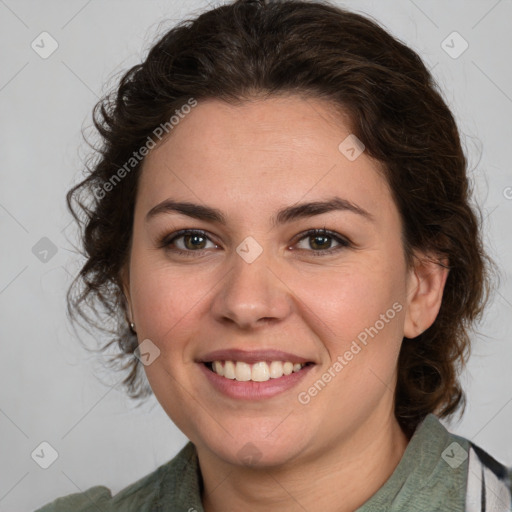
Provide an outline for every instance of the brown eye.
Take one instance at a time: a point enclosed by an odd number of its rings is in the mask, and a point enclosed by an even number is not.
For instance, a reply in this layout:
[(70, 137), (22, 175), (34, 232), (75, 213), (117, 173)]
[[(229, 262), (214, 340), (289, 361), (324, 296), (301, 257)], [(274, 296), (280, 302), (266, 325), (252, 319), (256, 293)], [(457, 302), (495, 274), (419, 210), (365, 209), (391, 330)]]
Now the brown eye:
[[(350, 242), (336, 233), (323, 229), (317, 229), (306, 232), (298, 242), (306, 241), (305, 245), (310, 247), (299, 247), (299, 249), (308, 251), (315, 255), (331, 254), (337, 251), (350, 246)], [(333, 246), (333, 242), (338, 245)]]
[(331, 237), (323, 235), (314, 235), (309, 237), (309, 243), (312, 248), (316, 250), (322, 250), (329, 249), (332, 243), (332, 241)]
[(218, 246), (212, 242), (208, 236), (203, 231), (195, 230), (182, 230), (176, 233), (170, 238), (167, 236), (163, 238), (159, 244), (159, 247), (169, 251), (181, 254), (199, 253), (211, 247), (207, 246), (208, 242), (212, 243), (213, 248), (217, 248)]
[(182, 236), (184, 243), (185, 247), (190, 250), (199, 249), (204, 249), (205, 241), (208, 239), (202, 235), (196, 234), (188, 234)]

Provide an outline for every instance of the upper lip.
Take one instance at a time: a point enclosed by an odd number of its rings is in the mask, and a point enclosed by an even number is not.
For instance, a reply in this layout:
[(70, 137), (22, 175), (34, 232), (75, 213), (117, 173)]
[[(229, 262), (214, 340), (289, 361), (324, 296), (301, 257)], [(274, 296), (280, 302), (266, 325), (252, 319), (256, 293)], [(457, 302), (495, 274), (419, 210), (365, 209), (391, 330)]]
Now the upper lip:
[(206, 354), (198, 359), (198, 362), (205, 363), (210, 363), (214, 361), (238, 361), (252, 364), (263, 361), (289, 361), (293, 363), (303, 363), (314, 362), (310, 359), (306, 358), (290, 353), (282, 351), (270, 349), (249, 351), (241, 349), (221, 349)]

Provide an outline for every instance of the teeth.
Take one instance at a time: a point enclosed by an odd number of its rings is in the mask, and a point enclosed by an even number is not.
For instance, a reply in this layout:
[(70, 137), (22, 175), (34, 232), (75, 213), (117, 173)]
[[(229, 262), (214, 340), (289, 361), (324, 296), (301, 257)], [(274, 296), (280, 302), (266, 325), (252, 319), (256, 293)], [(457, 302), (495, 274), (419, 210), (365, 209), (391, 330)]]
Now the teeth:
[(290, 375), (293, 371), (293, 363), (289, 362), (285, 362), (283, 365), (283, 371), (284, 375)]
[[(226, 361), (224, 367), (224, 374), (223, 376), (227, 378), (232, 380), (236, 378), (235, 370), (235, 366), (233, 362), (231, 361)], [(221, 366), (223, 364), (222, 363), (216, 361), (217, 364), (218, 362)]]
[[(251, 374), (251, 380), (258, 382), (262, 382), (266, 381), (270, 379), (270, 372), (269, 365), (265, 362), (259, 362), (252, 365)], [(238, 362), (237, 365), (238, 367)]]
[(275, 379), (301, 370), (306, 365), (301, 363), (293, 363), (288, 361), (284, 362), (278, 361), (273, 361), (269, 363), (262, 361), (251, 365), (247, 363), (239, 361), (235, 362), (231, 361), (214, 361), (212, 364), (213, 371), (219, 375), (232, 380), (243, 381), (248, 381), (263, 382), (272, 378)]
[(215, 361), (213, 364), (213, 371), (221, 376), (224, 376), (224, 369), (221, 362), (219, 361)]
[(279, 361), (272, 361), (269, 368), (270, 372), (270, 377), (273, 378), (278, 378), (282, 376), (283, 374), (283, 364)]
[(249, 364), (242, 362), (237, 362), (235, 366), (235, 377), (237, 381), (247, 381), (251, 380), (252, 373), (251, 371), (251, 367)]

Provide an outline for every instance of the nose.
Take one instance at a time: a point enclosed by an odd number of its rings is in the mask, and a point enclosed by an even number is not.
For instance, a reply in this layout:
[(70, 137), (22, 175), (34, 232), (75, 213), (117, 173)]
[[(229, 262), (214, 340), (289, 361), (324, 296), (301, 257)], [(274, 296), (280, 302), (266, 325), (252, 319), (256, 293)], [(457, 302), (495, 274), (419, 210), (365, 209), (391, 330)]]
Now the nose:
[(232, 266), (225, 276), (211, 304), (211, 312), (217, 321), (227, 324), (233, 324), (242, 329), (257, 328), (271, 322), (277, 323), (284, 320), (291, 313), (293, 302), (291, 292), (280, 273), (277, 265), (273, 264), (272, 256), (267, 256), (265, 251), (254, 261), (249, 263), (234, 252), (232, 259)]

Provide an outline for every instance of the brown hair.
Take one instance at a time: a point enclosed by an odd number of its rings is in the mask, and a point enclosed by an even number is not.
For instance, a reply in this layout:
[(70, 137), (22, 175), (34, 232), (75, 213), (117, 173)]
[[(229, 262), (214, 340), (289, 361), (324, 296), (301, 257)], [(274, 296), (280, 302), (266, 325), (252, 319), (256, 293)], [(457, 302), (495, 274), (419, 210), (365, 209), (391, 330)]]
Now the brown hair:
[[(325, 99), (349, 114), (352, 132), (365, 143), (367, 154), (380, 162), (402, 218), (404, 249), (408, 265), (412, 265), (415, 249), (446, 257), (450, 268), (439, 313), (433, 325), (414, 340), (404, 338), (398, 364), (398, 380), (395, 398), (395, 416), (409, 437), (426, 414), (433, 412), (443, 417), (465, 408), (465, 396), (457, 377), (470, 355), (469, 327), (480, 317), (489, 297), (492, 260), (485, 254), (480, 232), (481, 212), (469, 204), (471, 192), (466, 172), (467, 165), (456, 124), (431, 75), (418, 55), (370, 19), (322, 2), (240, 0), (203, 13), (195, 19), (183, 21), (160, 38), (143, 61), (124, 74), (117, 88), (98, 102), (93, 113), (94, 124), (103, 139), (88, 176), (67, 193), (67, 205), (81, 227), (86, 262), (68, 291), (68, 312), (73, 320), (80, 318), (110, 335), (100, 351), (114, 344), (119, 352), (108, 361), (127, 373), (123, 382), (131, 398), (141, 398), (151, 393), (140, 364), (133, 354), (138, 340), (127, 324), (126, 301), (122, 291), (121, 273), (129, 258), (134, 208), (140, 161), (105, 193), (105, 184), (170, 116), (190, 99), (216, 98), (234, 104), (259, 96), (296, 94)], [(79, 211), (74, 210), (72, 199), (77, 202)]]

